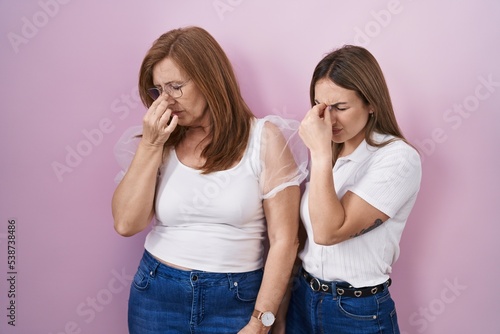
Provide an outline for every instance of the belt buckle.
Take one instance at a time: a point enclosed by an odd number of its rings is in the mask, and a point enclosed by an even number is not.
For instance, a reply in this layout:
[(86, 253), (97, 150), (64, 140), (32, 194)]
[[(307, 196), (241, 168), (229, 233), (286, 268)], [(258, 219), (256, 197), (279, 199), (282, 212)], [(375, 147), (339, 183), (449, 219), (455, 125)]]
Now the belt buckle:
[[(310, 286), (310, 287), (313, 291), (318, 292), (320, 290), (321, 284), (318, 278), (314, 277), (310, 280), (309, 284)], [(317, 285), (317, 288), (314, 288), (314, 283), (318, 284)]]

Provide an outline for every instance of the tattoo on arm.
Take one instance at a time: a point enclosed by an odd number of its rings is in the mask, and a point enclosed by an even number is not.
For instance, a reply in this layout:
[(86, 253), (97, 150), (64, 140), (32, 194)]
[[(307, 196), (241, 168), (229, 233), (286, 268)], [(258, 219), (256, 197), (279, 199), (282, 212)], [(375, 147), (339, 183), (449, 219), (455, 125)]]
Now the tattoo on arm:
[(376, 219), (374, 223), (370, 226), (351, 236), (351, 238), (354, 238), (364, 234), (374, 229), (383, 224), (383, 221), (380, 219)]

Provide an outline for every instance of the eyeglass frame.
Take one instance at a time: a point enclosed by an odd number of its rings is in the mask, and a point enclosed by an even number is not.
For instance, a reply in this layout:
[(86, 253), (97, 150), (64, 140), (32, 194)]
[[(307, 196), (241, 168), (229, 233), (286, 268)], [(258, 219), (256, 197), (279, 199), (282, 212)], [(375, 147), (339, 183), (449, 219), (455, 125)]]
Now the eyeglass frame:
[[(191, 79), (191, 78), (182, 83), (177, 86), (179, 87), (174, 88), (173, 85), (177, 85), (178, 84), (174, 84), (170, 83), (163, 86), (157, 87), (153, 87), (149, 88), (146, 90), (149, 97), (150, 97), (154, 100), (155, 100), (161, 96), (164, 92), (168, 94), (171, 98), (177, 99), (183, 96), (183, 93), (182, 88), (188, 84)], [(175, 96), (171, 93), (179, 91), (180, 92), (180, 96)], [(159, 94), (156, 98), (151, 94)]]

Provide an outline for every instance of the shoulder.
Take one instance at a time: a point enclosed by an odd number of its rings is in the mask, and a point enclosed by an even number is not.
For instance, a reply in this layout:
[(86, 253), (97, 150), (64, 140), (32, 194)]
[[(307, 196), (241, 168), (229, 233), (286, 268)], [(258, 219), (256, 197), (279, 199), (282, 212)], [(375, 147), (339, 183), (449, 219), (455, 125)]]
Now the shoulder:
[(420, 155), (416, 149), (403, 139), (395, 137), (391, 135), (383, 135), (375, 133), (373, 137), (374, 142), (383, 145), (378, 147), (370, 146), (375, 152), (375, 156), (399, 156), (402, 158), (408, 158), (420, 163)]
[(264, 135), (273, 136), (282, 136), (287, 138), (296, 133), (297, 133), (300, 123), (299, 121), (292, 119), (283, 118), (279, 116), (275, 115), (269, 115), (262, 118), (256, 119), (256, 123), (257, 127), (263, 129)]
[(395, 170), (400, 171), (404, 170), (408, 175), (412, 175), (418, 178), (421, 176), (421, 159), (420, 155), (416, 149), (404, 140), (390, 135), (376, 135), (374, 139), (379, 143), (388, 143), (383, 146), (377, 147), (369, 146), (373, 151), (373, 153), (369, 159), (369, 165), (376, 169), (380, 169), (382, 171)]
[[(407, 194), (412, 195), (419, 191), (422, 174), (420, 155), (412, 146), (402, 139), (391, 136), (378, 136), (377, 140), (382, 139), (379, 144), (387, 143), (382, 146), (374, 146), (368, 145), (367, 149), (371, 152), (356, 171), (355, 182), (356, 186), (351, 190), (358, 194), (371, 192), (379, 194), (384, 192), (384, 196), (395, 200), (392, 195), (388, 196), (388, 191), (394, 194)], [(379, 197), (374, 195), (371, 198)]]

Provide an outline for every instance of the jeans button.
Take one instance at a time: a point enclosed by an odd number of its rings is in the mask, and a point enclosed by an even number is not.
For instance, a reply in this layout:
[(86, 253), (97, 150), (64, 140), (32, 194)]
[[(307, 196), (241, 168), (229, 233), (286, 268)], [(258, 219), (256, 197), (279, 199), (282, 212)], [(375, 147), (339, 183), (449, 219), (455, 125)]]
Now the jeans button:
[(195, 282), (198, 280), (198, 276), (197, 275), (193, 275), (192, 277), (192, 281)]

